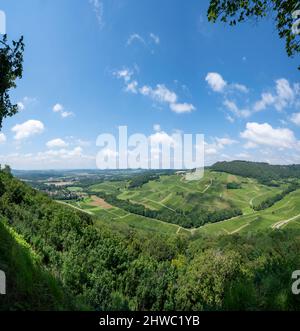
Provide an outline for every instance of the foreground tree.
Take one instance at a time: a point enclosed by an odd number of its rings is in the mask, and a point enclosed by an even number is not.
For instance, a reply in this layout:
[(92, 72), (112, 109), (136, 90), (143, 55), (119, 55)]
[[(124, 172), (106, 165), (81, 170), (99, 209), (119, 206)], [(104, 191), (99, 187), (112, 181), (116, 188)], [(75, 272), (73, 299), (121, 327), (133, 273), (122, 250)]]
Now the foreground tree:
[(12, 88), (16, 88), (16, 81), (18, 78), (22, 78), (23, 70), (23, 58), (24, 46), (23, 37), (20, 38), (19, 41), (12, 41), (12, 45), (9, 44), (6, 35), (4, 35), (2, 40), (0, 40), (0, 129), (1, 131), (3, 120), (4, 118), (14, 116), (18, 111), (18, 106), (12, 103), (10, 99), (9, 92)]
[[(223, 22), (228, 23), (233, 26), (240, 22), (242, 22), (252, 18), (261, 18), (271, 16), (274, 18), (280, 38), (285, 39), (286, 45), (286, 49), (288, 56), (293, 56), (300, 52), (300, 38), (298, 32), (300, 28), (300, 22), (297, 11), (300, 9), (299, 0), (211, 0), (208, 12), (208, 17), (209, 21), (215, 22), (219, 19)], [(300, 66), (298, 68), (300, 71)]]

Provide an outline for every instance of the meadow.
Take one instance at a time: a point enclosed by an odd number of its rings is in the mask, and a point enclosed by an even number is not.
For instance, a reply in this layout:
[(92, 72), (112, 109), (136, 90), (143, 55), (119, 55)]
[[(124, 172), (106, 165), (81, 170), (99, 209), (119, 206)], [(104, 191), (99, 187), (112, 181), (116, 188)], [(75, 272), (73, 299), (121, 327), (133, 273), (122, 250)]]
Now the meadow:
[[(300, 206), (297, 202), (300, 198), (300, 190), (290, 193), (271, 207), (260, 211), (255, 211), (254, 207), (263, 201), (283, 191), (288, 184), (279, 180), (276, 186), (269, 186), (261, 184), (258, 180), (226, 173), (207, 170), (203, 178), (198, 181), (186, 181), (184, 176), (178, 175), (163, 175), (136, 188), (129, 188), (130, 180), (110, 181), (104, 181), (86, 188), (87, 196), (83, 200), (68, 202), (69, 204), (94, 216), (96, 226), (109, 225), (116, 228), (129, 228), (159, 233), (196, 235), (202, 233), (208, 235), (230, 234), (267, 229), (276, 229), (284, 227), (299, 227), (298, 218), (300, 219)], [(164, 211), (175, 216), (178, 210), (188, 213), (199, 208), (207, 210), (211, 213), (238, 208), (242, 211), (242, 215), (214, 223), (209, 223), (199, 227), (188, 228), (159, 219), (147, 217), (130, 212), (112, 205), (108, 207), (95, 203), (93, 194), (102, 193), (111, 194), (120, 199), (136, 205), (141, 205), (149, 210), (158, 211)], [(231, 188), (232, 182), (237, 188)]]

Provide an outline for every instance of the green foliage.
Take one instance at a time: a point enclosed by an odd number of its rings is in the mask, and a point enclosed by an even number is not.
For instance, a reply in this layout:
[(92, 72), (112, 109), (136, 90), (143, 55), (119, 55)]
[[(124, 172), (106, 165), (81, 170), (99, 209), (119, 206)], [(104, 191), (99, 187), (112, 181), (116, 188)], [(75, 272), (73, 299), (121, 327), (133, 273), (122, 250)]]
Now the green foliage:
[(30, 248), (23, 238), (17, 234), (0, 219), (0, 269), (5, 272), (7, 280), (7, 294), (1, 297), (0, 310), (52, 310), (75, 309), (68, 295), (63, 292), (62, 285), (51, 275), (43, 268), (38, 258)]
[(268, 208), (272, 206), (277, 202), (281, 200), (287, 195), (292, 192), (297, 191), (295, 190), (299, 189), (299, 184), (294, 183), (292, 184), (291, 184), (285, 189), (280, 193), (268, 198), (261, 202), (257, 205), (253, 206), (253, 209), (257, 211), (263, 210)]
[(239, 189), (241, 188), (241, 184), (236, 182), (229, 182), (231, 183), (227, 183), (226, 187), (228, 188), (226, 189)]
[[(93, 220), (89, 215), (55, 202), (1, 170), (0, 179), (5, 191), (0, 198), (0, 269), (8, 270), (9, 278), (17, 282), (9, 302), (0, 303), (0, 309), (19, 309), (34, 310), (67, 309), (120, 310), (261, 310), (299, 310), (300, 306), (299, 298), (291, 293), (291, 272), (300, 267), (300, 252), (299, 230), (275, 231), (244, 236), (239, 235), (208, 237), (199, 234), (192, 237), (177, 235), (157, 235), (153, 233), (137, 232), (130, 229), (121, 233), (107, 226), (95, 227)], [(16, 231), (13, 236), (9, 236), (6, 230), (8, 226)], [(33, 249), (26, 245), (16, 232), (22, 235)], [(75, 298), (76, 305), (69, 305), (69, 297)], [(23, 248), (18, 254), (20, 241)], [(4, 225), (4, 218), (8, 225)]]
[(139, 175), (134, 177), (130, 182), (129, 186), (127, 187), (130, 189), (140, 187), (149, 182), (150, 181), (154, 180), (158, 180), (159, 178), (159, 176), (155, 174), (150, 173), (146, 173), (146, 174)]
[(300, 165), (272, 165), (265, 163), (254, 162), (244, 161), (233, 161), (229, 162), (223, 161), (225, 162), (218, 162), (210, 168), (215, 171), (228, 173), (238, 175), (244, 177), (249, 177), (257, 179), (261, 184), (273, 186), (274, 185), (273, 181), (275, 181), (292, 178), (300, 178)]
[(4, 35), (2, 41), (0, 41), (0, 78), (1, 76), (0, 85), (0, 130), (2, 127), (3, 118), (10, 117), (16, 114), (18, 110), (18, 106), (16, 104), (12, 104), (8, 93), (11, 89), (16, 87), (16, 81), (18, 78), (22, 78), (23, 70), (23, 58), (24, 46), (23, 37), (20, 38), (19, 41), (12, 41), (12, 45), (9, 45), (6, 34)]
[[(119, 199), (116, 195), (110, 194), (105, 194), (104, 192), (94, 193), (99, 197), (104, 199), (109, 203), (120, 208), (129, 212), (130, 213), (139, 215), (153, 219), (157, 219), (166, 222), (174, 224), (179, 225), (185, 228), (193, 228), (201, 226), (207, 223), (213, 223), (218, 222), (237, 216), (242, 215), (242, 211), (238, 208), (234, 208), (219, 210), (212, 212), (198, 206), (196, 206), (190, 211), (185, 211), (178, 208), (178, 209), (171, 210), (167, 208), (164, 208), (160, 210), (151, 210), (140, 204), (134, 203), (124, 200)], [(198, 196), (199, 204), (201, 207), (201, 201), (202, 195)]]
[(233, 1), (223, 0), (211, 0), (207, 15), (209, 20), (210, 21), (215, 22), (219, 19), (223, 22), (228, 23), (232, 26), (234, 26), (238, 23), (254, 18), (263, 18), (269, 16), (273, 16), (276, 23), (276, 27), (280, 38), (285, 39), (286, 45), (286, 49), (288, 56), (293, 56), (300, 52), (300, 41), (298, 37), (292, 33), (292, 27), (294, 22), (293, 13), (296, 9), (299, 9), (299, 0), (237, 0)]

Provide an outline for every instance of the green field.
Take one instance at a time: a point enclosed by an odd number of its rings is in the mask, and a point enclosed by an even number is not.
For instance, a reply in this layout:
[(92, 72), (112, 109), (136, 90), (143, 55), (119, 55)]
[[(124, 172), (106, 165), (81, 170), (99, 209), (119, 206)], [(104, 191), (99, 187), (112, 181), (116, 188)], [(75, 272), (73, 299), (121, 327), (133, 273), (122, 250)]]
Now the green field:
[[(150, 181), (140, 187), (132, 189), (128, 188), (129, 181), (106, 181), (89, 187), (88, 192), (104, 192), (108, 194), (115, 194), (118, 198), (136, 204), (140, 204), (151, 210), (160, 210), (167, 209), (169, 213), (176, 213), (177, 208), (188, 212), (194, 208), (204, 208), (212, 212), (232, 208), (238, 208), (242, 210), (243, 215), (227, 220), (216, 223), (210, 223), (195, 229), (185, 229), (181, 226), (131, 213), (114, 206), (108, 209), (91, 205), (92, 199), (88, 197), (81, 201), (72, 201), (68, 203), (77, 208), (95, 216), (95, 225), (109, 224), (114, 227), (126, 227), (155, 232), (172, 234), (177, 233), (185, 233), (193, 235), (202, 233), (211, 235), (228, 234), (266, 229), (274, 229), (286, 227), (300, 227), (300, 190), (293, 192), (268, 209), (257, 212), (252, 207), (279, 193), (287, 186), (281, 183), (277, 188), (260, 184), (257, 180), (213, 171), (206, 171), (202, 180), (186, 182), (183, 176), (171, 175), (160, 176), (159, 179)], [(227, 189), (227, 183), (235, 183), (239, 184), (239, 189)]]
[(273, 206), (265, 210), (257, 212), (253, 212), (249, 214), (229, 220), (213, 224), (208, 224), (203, 227), (196, 230), (197, 233), (215, 234), (231, 234), (239, 232), (255, 231), (270, 228), (275, 230), (276, 229), (287, 227), (299, 227), (300, 213), (300, 206), (299, 202), (300, 198), (300, 190), (297, 190), (284, 198)]

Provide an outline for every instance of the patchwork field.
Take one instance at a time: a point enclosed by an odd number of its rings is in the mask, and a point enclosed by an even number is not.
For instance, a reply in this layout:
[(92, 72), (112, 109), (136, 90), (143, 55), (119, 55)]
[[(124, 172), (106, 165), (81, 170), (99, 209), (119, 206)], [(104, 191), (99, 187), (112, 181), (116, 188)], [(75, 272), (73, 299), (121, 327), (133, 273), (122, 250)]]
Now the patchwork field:
[(212, 224), (208, 224), (196, 230), (196, 233), (203, 233), (216, 235), (221, 234), (231, 234), (239, 232), (245, 232), (261, 230), (269, 228), (274, 229), (278, 229), (286, 227), (300, 227), (300, 190), (291, 193), (283, 199), (271, 207), (263, 211), (255, 212), (235, 218), (221, 222)]
[[(163, 233), (184, 233), (193, 235), (198, 234), (216, 235), (223, 234), (232, 234), (240, 232), (255, 231), (263, 229), (277, 229), (287, 227), (300, 227), (300, 190), (291, 193), (271, 207), (258, 212), (254, 211), (253, 207), (268, 198), (282, 192), (287, 184), (282, 184), (277, 187), (266, 186), (253, 179), (241, 177), (229, 174), (211, 171), (206, 171), (204, 176), (200, 181), (186, 182), (183, 176), (171, 175), (162, 176), (136, 188), (128, 189), (129, 181), (106, 181), (89, 187), (90, 196), (79, 202), (69, 202), (72, 206), (95, 216), (97, 227), (106, 224), (118, 227), (123, 226), (138, 229)], [(118, 199), (125, 200), (131, 203), (142, 205), (149, 210), (157, 211), (166, 210), (171, 214), (176, 213), (179, 209), (187, 212), (199, 208), (204, 208), (212, 212), (234, 208), (238, 208), (242, 210), (243, 215), (219, 222), (206, 224), (198, 228), (186, 229), (178, 225), (165, 222), (160, 220), (131, 213), (110, 204), (95, 195), (91, 192), (97, 193), (102, 192), (115, 195)], [(228, 188), (232, 183), (236, 184), (237, 188)]]

